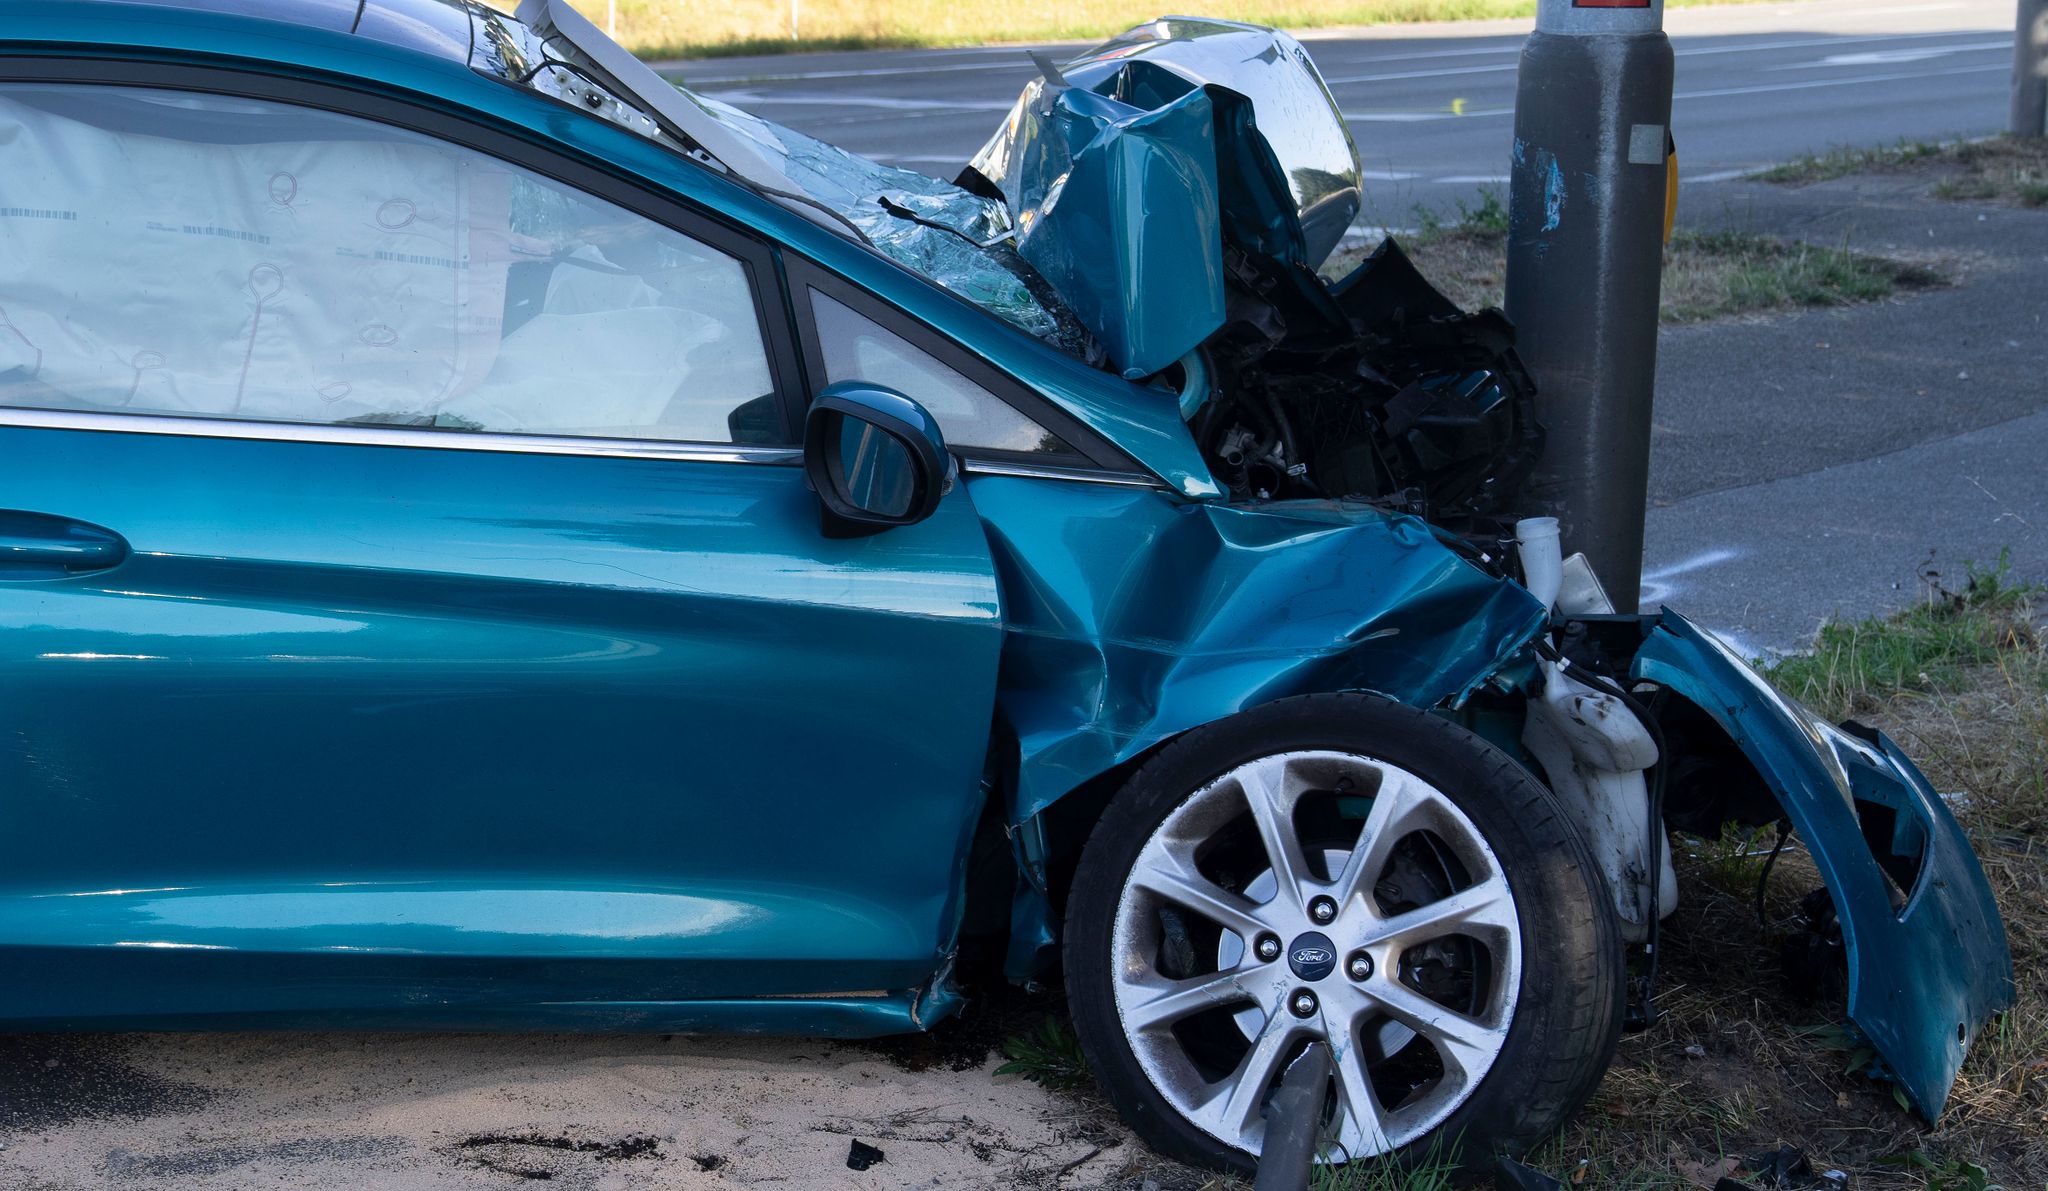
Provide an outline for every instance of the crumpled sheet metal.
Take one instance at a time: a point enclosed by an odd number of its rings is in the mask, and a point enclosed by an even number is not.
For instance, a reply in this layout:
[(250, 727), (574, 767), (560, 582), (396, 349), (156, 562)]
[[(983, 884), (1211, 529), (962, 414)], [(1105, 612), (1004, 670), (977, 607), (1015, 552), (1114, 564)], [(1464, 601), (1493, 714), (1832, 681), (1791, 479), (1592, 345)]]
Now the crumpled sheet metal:
[(1222, 242), (1213, 109), (1207, 93), (1184, 86), (1182, 94), (1156, 107), (1141, 107), (1042, 78), (1029, 85), (998, 136), (973, 163), (1009, 197), (1020, 255), (1061, 295), (1126, 379), (1138, 379), (1164, 369), (1213, 334), (1224, 321)]
[[(1269, 176), (1274, 190), (1259, 200), (1288, 215), (1286, 221), (1300, 238), (1302, 263), (1313, 270), (1333, 253), (1362, 205), (1361, 169), (1349, 126), (1304, 47), (1294, 38), (1275, 29), (1232, 21), (1177, 16), (1156, 19), (1120, 35), (1062, 68), (1068, 82), (1136, 103), (1139, 96), (1173, 93), (1165, 79), (1229, 92), (1245, 100), (1245, 121), (1256, 111), (1256, 136), (1245, 138), (1239, 160), (1233, 163), (1228, 134), (1219, 143), (1219, 164), (1224, 172), (1226, 219), (1240, 213), (1228, 186), (1234, 177), (1264, 187)], [(1270, 174), (1250, 164), (1253, 153), (1272, 163)]]
[[(2014, 1001), (2013, 967), (1997, 905), (1964, 831), (1915, 765), (1883, 734), (1835, 726), (1783, 696), (1718, 640), (1666, 608), (1635, 658), (1633, 673), (1689, 699), (1721, 725), (1772, 791), (1812, 856), (1838, 913), (1849, 965), (1849, 1019), (1868, 1037), (1913, 1104), (1930, 1122), (1939, 1118), (1957, 1071), (1979, 1028)], [(1899, 908), (1857, 813), (1858, 799), (1897, 814), (1891, 846), (1910, 840), (1920, 855), (1920, 872)]]
[(1215, 332), (1224, 319), (1224, 253), (1226, 244), (1296, 269), (1311, 270), (1332, 252), (1360, 205), (1359, 167), (1349, 131), (1305, 51), (1283, 32), (1230, 22), (1168, 17), (1139, 27), (1028, 85), (1003, 126), (975, 157), (962, 181), (1003, 194), (1018, 229), (1019, 248), (1098, 339), (1115, 368), (1131, 380), (1162, 370)]
[(1099, 491), (987, 475), (970, 480), (971, 494), (988, 530), (1003, 598), (1005, 630), (997, 704), (1020, 749), (1011, 823), (1026, 822), (1071, 789), (1170, 735), (1273, 699), (1313, 691), (1367, 689), (1422, 707), (1458, 701), (1521, 652), (1544, 624), (1545, 612), (1523, 587), (1489, 575), (1454, 554), (1418, 519), (1338, 502), (1290, 502), (1248, 506), (1179, 503), (1148, 489), (1106, 502)]
[(1371, 690), (1419, 707), (1458, 701), (1514, 661), (1542, 629), (1546, 612), (1524, 588), (1486, 573), (1455, 555), (1418, 519), (1344, 503), (1184, 504), (1147, 489), (1105, 501), (1100, 490), (995, 476), (970, 479), (971, 494), (989, 535), (1004, 607), (1005, 632), (997, 696), (999, 717), (1017, 745), (1010, 819), (1025, 877), (1013, 907), (1009, 973), (1018, 980), (1039, 975), (1055, 943), (1050, 905), (1033, 872), (1043, 857), (1036, 816), (1068, 792), (1174, 734), (1277, 698), (1320, 691)]

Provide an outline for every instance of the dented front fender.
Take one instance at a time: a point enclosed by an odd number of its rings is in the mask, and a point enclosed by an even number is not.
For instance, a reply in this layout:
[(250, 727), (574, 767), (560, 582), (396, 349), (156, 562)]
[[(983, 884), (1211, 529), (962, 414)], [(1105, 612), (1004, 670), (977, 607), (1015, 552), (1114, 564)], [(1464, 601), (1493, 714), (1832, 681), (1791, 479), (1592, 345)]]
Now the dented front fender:
[(1869, 1038), (1911, 1101), (1930, 1121), (1938, 1117), (1969, 1045), (1982, 1025), (2014, 1002), (2013, 969), (2002, 923), (1989, 886), (1961, 826), (1915, 765), (1883, 733), (1828, 722), (1781, 694), (1727, 647), (1674, 612), (1665, 609), (1635, 657), (1634, 675), (1685, 697), (1719, 722), (1776, 798), (1811, 854), (1838, 912), (1847, 955), (1849, 1020)]
[(1042, 881), (1041, 813), (1070, 792), (1179, 733), (1281, 697), (1364, 688), (1419, 707), (1454, 702), (1511, 664), (1546, 623), (1544, 608), (1524, 588), (1461, 559), (1421, 520), (1354, 503), (1301, 501), (1240, 505), (1180, 502), (1163, 491), (982, 475), (969, 483), (996, 565), (1005, 631), (998, 683), (998, 721), (1013, 746), (1007, 815), (1025, 879), (1013, 920), (1011, 975), (1028, 977), (1049, 953), (1054, 935)]

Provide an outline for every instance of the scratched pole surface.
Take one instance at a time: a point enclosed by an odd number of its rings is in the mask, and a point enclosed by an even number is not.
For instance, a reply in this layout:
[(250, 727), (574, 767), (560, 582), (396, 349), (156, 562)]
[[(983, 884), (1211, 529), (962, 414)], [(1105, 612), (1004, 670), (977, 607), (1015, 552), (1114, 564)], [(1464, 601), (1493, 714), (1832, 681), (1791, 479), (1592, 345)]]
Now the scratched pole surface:
[(2018, 0), (2010, 130), (2014, 135), (2034, 137), (2048, 135), (2048, 0)]
[(1673, 54), (1662, 28), (1662, 0), (1639, 0), (1640, 6), (1585, 0), (1539, 0), (1536, 26), (1521, 55), (1517, 88), (1506, 284), (1506, 311), (1519, 328), (1518, 349), (1539, 385), (1538, 412), (1548, 431), (1546, 449), (1528, 490), (1528, 511), (1559, 516), (1565, 551), (1584, 550), (1619, 611), (1633, 610), (1639, 600), (1655, 358), (1666, 171), (1665, 149), (1673, 86)]

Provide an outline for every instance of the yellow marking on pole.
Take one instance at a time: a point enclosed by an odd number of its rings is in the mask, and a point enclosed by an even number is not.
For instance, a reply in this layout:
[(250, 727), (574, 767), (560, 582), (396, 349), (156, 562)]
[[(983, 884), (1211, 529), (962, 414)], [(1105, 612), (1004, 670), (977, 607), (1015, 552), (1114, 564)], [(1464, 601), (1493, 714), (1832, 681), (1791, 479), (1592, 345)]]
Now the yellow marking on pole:
[(1666, 186), (1664, 221), (1664, 243), (1668, 245), (1673, 235), (1679, 187), (1679, 168), (1675, 141), (1667, 131)]

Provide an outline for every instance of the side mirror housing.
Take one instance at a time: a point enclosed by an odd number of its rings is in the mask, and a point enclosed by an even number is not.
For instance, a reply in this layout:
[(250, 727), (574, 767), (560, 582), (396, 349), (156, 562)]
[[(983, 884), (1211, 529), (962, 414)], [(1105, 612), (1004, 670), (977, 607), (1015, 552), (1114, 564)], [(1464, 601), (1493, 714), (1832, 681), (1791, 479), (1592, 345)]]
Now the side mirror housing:
[(826, 536), (840, 538), (863, 536), (928, 519), (953, 484), (956, 468), (934, 419), (917, 402), (891, 389), (855, 382), (839, 382), (820, 392), (806, 416), (804, 455), (806, 479), (821, 501), (821, 527)]

